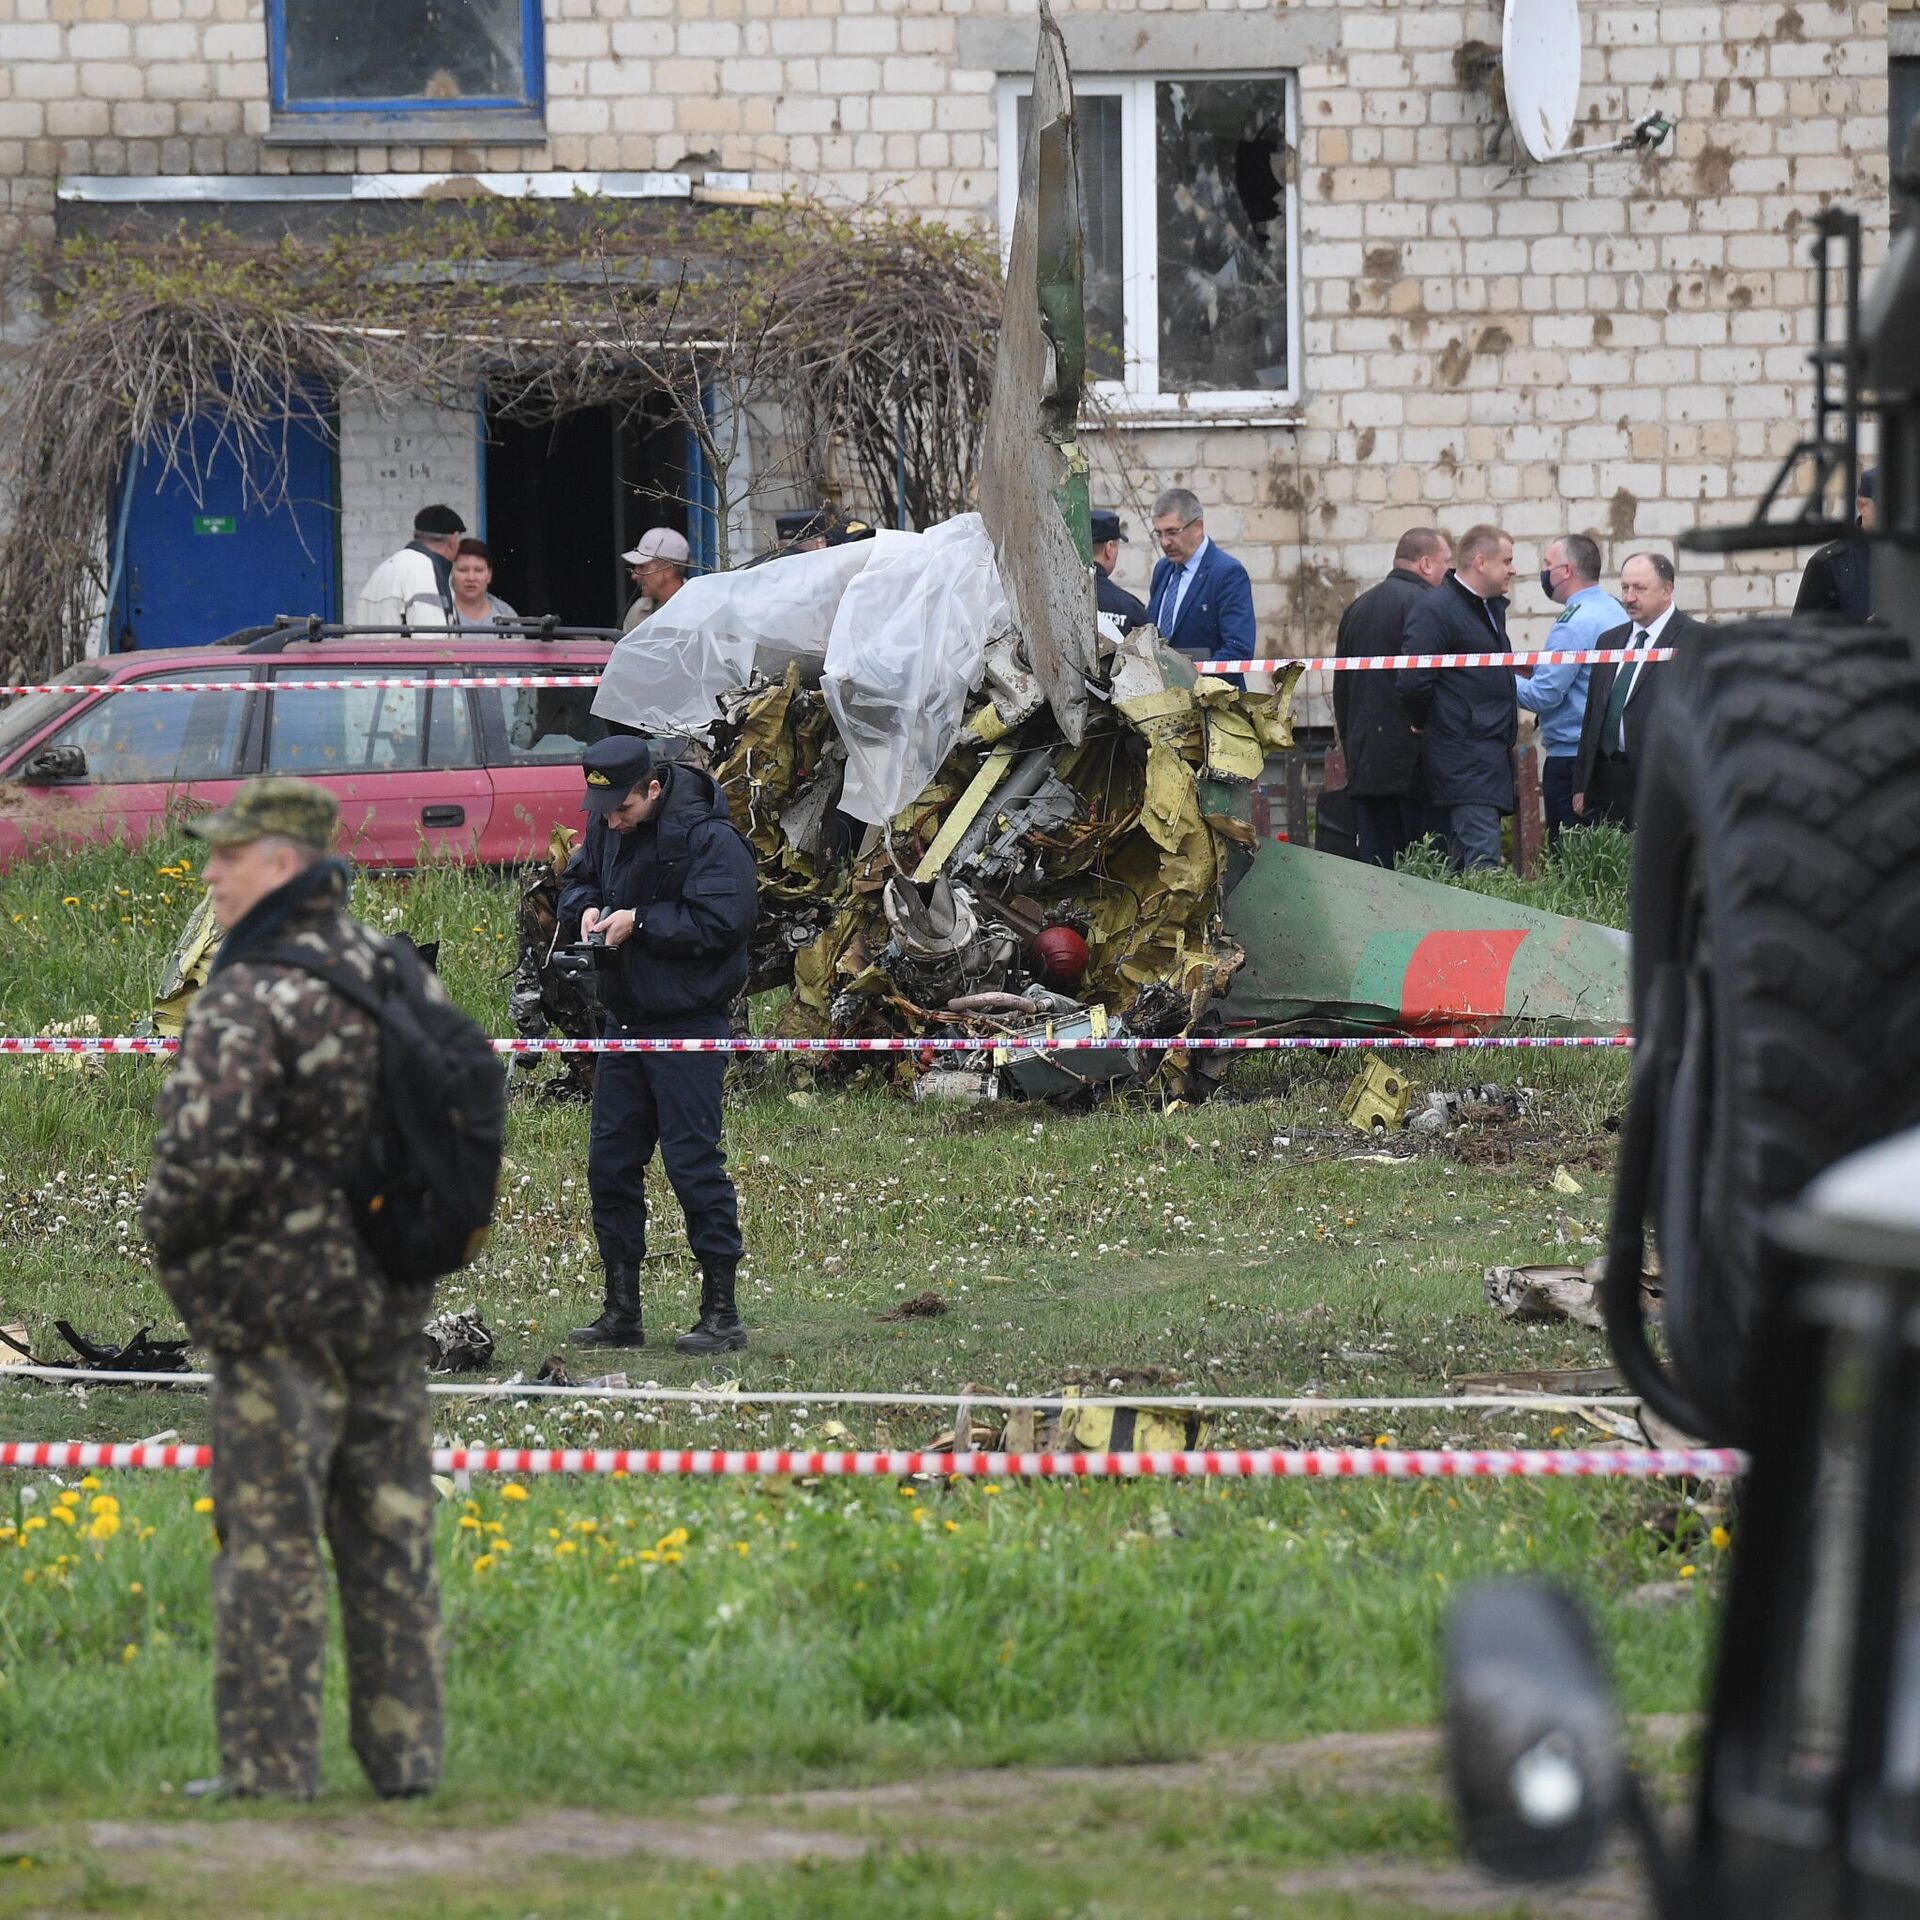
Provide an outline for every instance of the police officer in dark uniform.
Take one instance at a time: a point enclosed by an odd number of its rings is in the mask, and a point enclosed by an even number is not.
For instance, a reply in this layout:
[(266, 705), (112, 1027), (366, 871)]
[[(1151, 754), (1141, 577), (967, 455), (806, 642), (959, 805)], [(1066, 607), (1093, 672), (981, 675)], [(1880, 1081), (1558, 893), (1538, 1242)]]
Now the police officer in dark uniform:
[[(757, 870), (748, 844), (731, 823), (727, 800), (710, 774), (690, 765), (657, 759), (649, 741), (616, 735), (591, 746), (583, 757), (590, 826), (565, 872), (559, 910), (561, 928), (604, 937), (607, 954), (597, 976), (607, 1037), (725, 1038), (730, 1032), (729, 1008), (749, 979), (748, 945), (757, 917)], [(605, 1301), (599, 1319), (569, 1336), (579, 1344), (634, 1349), (644, 1344), (639, 1274), (646, 1252), (645, 1171), (657, 1147), (703, 1276), (698, 1323), (674, 1343), (681, 1352), (703, 1355), (742, 1349), (748, 1344), (735, 1299), (742, 1249), (736, 1193), (727, 1172), (721, 1136), (727, 1057), (722, 1053), (611, 1053), (601, 1056), (594, 1087), (588, 1169), (594, 1230), (605, 1272)]]
[(1110, 576), (1117, 561), (1119, 543), (1127, 539), (1119, 515), (1115, 510), (1094, 510), (1090, 517), (1092, 556), (1096, 572), (1096, 597), (1098, 611), (1118, 616), (1124, 631), (1148, 623), (1147, 609), (1141, 601), (1117, 585)]

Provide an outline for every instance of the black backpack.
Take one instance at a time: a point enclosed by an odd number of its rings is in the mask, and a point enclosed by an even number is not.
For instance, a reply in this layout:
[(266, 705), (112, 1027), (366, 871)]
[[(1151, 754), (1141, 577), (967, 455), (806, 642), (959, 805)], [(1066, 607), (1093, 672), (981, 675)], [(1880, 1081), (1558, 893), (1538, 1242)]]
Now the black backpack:
[(506, 1075), (482, 1028), (449, 1001), (428, 993), (429, 971), (410, 940), (382, 940), (379, 980), (371, 986), (355, 971), (290, 946), (247, 954), (250, 963), (290, 965), (315, 975), (378, 1021), (381, 1065), (377, 1116), (366, 1149), (343, 1187), (358, 1232), (388, 1281), (398, 1287), (428, 1283), (471, 1263), (486, 1241), (493, 1215), (505, 1132)]

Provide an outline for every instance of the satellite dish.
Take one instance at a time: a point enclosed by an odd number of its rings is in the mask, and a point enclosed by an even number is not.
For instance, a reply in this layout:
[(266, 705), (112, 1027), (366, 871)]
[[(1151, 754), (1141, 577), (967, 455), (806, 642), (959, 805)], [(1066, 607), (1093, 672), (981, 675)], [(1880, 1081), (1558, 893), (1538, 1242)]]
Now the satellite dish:
[(1581, 45), (1577, 0), (1505, 0), (1502, 49), (1506, 106), (1521, 147), (1536, 162), (1557, 158), (1566, 148), (1573, 129), (1580, 83)]

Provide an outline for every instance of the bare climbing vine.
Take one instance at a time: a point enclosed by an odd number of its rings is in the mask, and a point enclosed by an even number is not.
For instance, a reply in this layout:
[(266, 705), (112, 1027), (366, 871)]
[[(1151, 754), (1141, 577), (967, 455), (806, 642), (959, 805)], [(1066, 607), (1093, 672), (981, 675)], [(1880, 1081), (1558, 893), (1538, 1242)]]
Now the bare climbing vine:
[(537, 423), (588, 406), (661, 406), (698, 441), (726, 512), (749, 421), (779, 430), (773, 458), (755, 441), (756, 486), (890, 505), (902, 477), (909, 520), (920, 526), (969, 505), (1000, 320), (1000, 275), (990, 239), (877, 206), (838, 211), (801, 199), (754, 207), (662, 210), (623, 203), (481, 200), (438, 202), (404, 225), (305, 239), (249, 240), (219, 229), (72, 239), (46, 247), (32, 262), (49, 299), (50, 324), (28, 352), (0, 426), (12, 486), (0, 556), (0, 679), (43, 679), (80, 656), (109, 587), (102, 568), (130, 450), (144, 449), (143, 485), (176, 474), (193, 490), (202, 480), (190, 421), (212, 420), (221, 453), (238, 464), (248, 500), (271, 508), (285, 495), (290, 435), (330, 421), (334, 400), (374, 407), (424, 399), (465, 411), (482, 388), (503, 417)]

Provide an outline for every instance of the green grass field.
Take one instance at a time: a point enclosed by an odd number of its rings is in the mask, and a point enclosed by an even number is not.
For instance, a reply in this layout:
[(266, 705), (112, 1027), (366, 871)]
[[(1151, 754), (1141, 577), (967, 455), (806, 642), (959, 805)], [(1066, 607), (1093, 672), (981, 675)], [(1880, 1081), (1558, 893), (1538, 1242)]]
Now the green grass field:
[[(185, 1816), (177, 1787), (214, 1764), (207, 1696), (209, 1528), (199, 1478), (119, 1475), (70, 1491), (45, 1474), (0, 1476), (0, 1912), (199, 1912), (212, 1886), (232, 1913), (529, 1914), (1138, 1915), (1540, 1913), (1455, 1866), (1432, 1746), (1436, 1634), (1461, 1584), (1492, 1571), (1546, 1571), (1588, 1597), (1635, 1714), (1683, 1714), (1699, 1699), (1719, 1555), (1707, 1521), (1664, 1487), (996, 1485), (479, 1481), (442, 1502), (452, 1728), (446, 1791), (422, 1808), (378, 1809), (356, 1778), (334, 1684), (327, 1795), (315, 1810)], [(754, 1340), (709, 1404), (652, 1411), (569, 1399), (440, 1400), (442, 1436), (469, 1444), (921, 1443), (951, 1420), (939, 1409), (755, 1405), (771, 1389), (952, 1393), (1130, 1382), (1219, 1393), (1440, 1394), (1461, 1373), (1604, 1362), (1597, 1335), (1499, 1321), (1480, 1291), (1487, 1263), (1591, 1258), (1603, 1231), (1623, 1062), (1587, 1056), (1410, 1061), (1423, 1086), (1523, 1079), (1535, 1094), (1524, 1118), (1381, 1152), (1337, 1120), (1350, 1062), (1309, 1055), (1251, 1062), (1203, 1109), (918, 1108), (884, 1085), (757, 1069), (728, 1116), (751, 1259), (742, 1299)], [(57, 1317), (102, 1340), (173, 1329), (134, 1223), (160, 1065), (0, 1059), (0, 1312), (53, 1358)], [(86, 1020), (128, 1031), (194, 894), (173, 847), (21, 868), (0, 881), (0, 1032)], [(585, 1109), (526, 1096), (515, 1102), (501, 1227), (480, 1266), (446, 1286), (447, 1304), (478, 1304), (499, 1338), (496, 1374), (533, 1370), (597, 1304), (584, 1181)], [(480, 876), (444, 871), (359, 887), (360, 912), (440, 942), (442, 974), (491, 1031), (504, 1032), (512, 891)], [(1600, 1437), (1574, 1417), (1456, 1409), (1418, 1416), (1235, 1417), (1222, 1442), (1500, 1444)], [(18, 1438), (202, 1436), (197, 1394), (10, 1384), (0, 1430)], [(637, 1382), (723, 1384), (670, 1349), (697, 1282), (669, 1199), (646, 1280), (653, 1347), (607, 1361)], [(1619, 916), (1618, 849), (1603, 845), (1532, 895)], [(939, 1317), (881, 1317), (922, 1292), (944, 1303)], [(1674, 1777), (1667, 1734), (1646, 1742), (1656, 1779)]]

